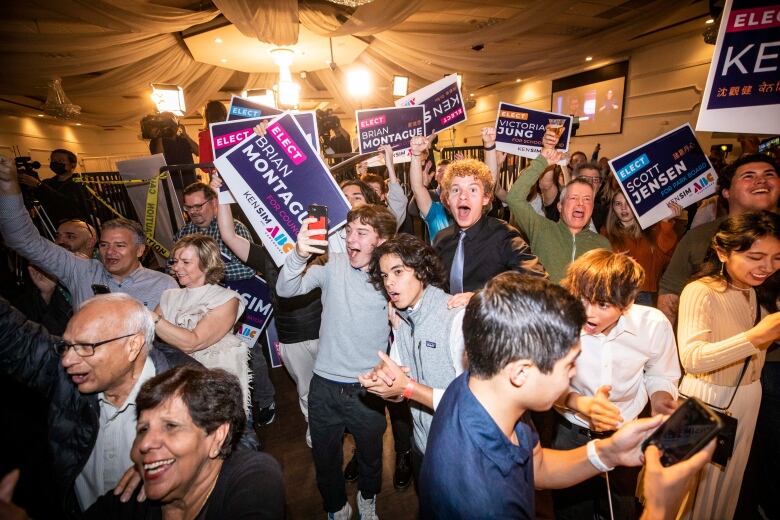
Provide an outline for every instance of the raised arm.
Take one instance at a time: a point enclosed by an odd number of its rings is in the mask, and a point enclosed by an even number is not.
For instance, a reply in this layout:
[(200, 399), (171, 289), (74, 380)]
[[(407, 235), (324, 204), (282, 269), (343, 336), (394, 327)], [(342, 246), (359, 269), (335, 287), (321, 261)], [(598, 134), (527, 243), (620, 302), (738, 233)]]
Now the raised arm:
[(318, 287), (322, 287), (325, 282), (325, 266), (313, 265), (307, 270), (307, 261), (314, 254), (323, 254), (328, 245), (328, 241), (310, 238), (315, 235), (321, 235), (322, 231), (317, 229), (309, 230), (308, 225), (316, 221), (313, 217), (307, 217), (303, 222), (296, 240), (295, 250), (288, 255), (277, 279), (276, 288), (277, 294), (283, 298), (287, 298), (308, 293)]
[(496, 133), (495, 128), (490, 127), (486, 127), (481, 129), (481, 135), (483, 143), (484, 161), (491, 173), (493, 179), (495, 196), (502, 202), (506, 202), (508, 194), (504, 188), (499, 185), (498, 178), (500, 166), (507, 154), (502, 152), (501, 158), (495, 147), (496, 139)]
[(412, 155), (410, 167), (410, 182), (415, 201), (419, 210), (420, 215), (424, 218), (428, 213), (432, 204), (432, 199), (423, 181), (422, 164), (422, 153), (429, 148), (430, 141), (424, 137), (414, 137), (411, 142), (411, 151)]
[(383, 145), (380, 149), (384, 156), (389, 178), (387, 198), (387, 203), (389, 208), (396, 218), (397, 225), (399, 228), (406, 218), (408, 200), (399, 182), (395, 172), (393, 161), (393, 151), (391, 145)]
[[(249, 254), (250, 244), (249, 240), (239, 235), (235, 231), (235, 226), (229, 204), (220, 204), (217, 217), (218, 227), (222, 240), (225, 244), (242, 262), (246, 262)], [(218, 194), (222, 184), (222, 181), (218, 174), (213, 173), (211, 177), (210, 185)]]

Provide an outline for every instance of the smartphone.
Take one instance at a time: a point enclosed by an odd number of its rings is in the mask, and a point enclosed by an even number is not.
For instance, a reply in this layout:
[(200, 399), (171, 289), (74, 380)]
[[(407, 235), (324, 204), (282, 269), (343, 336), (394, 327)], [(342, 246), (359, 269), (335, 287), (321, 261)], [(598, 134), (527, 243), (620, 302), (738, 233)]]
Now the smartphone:
[(661, 462), (664, 467), (670, 466), (687, 459), (706, 446), (718, 433), (723, 427), (723, 423), (719, 416), (697, 398), (691, 397), (678, 407), (672, 415), (649, 437), (642, 443), (642, 452), (650, 443), (662, 451)]
[(309, 229), (322, 229), (324, 233), (310, 236), (312, 239), (321, 240), (326, 240), (327, 236), (327, 206), (315, 204), (311, 204), (308, 208), (308, 216), (317, 219), (317, 222), (312, 223), (309, 225)]
[(110, 290), (107, 285), (101, 284), (92, 284), (91, 287), (92, 290), (94, 295), (106, 294), (110, 294)]

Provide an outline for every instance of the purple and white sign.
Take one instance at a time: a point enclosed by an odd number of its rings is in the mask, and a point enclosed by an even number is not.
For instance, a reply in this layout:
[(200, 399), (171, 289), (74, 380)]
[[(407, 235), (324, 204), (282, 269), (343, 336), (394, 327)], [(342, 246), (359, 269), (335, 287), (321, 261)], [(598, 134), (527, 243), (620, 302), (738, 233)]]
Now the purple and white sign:
[(711, 131), (768, 134), (780, 134), (780, 3), (763, 0), (728, 0), (725, 6), (696, 127), (697, 131)]
[(264, 279), (259, 276), (241, 280), (224, 281), (224, 286), (239, 293), (245, 306), (244, 312), (237, 326), (236, 335), (251, 348), (258, 340), (266, 327), (271, 321), (273, 311), (270, 288)]
[(717, 175), (708, 158), (697, 141), (690, 124), (685, 124), (624, 154), (609, 161), (610, 166), (616, 177), (625, 197), (635, 214), (640, 225), (644, 229), (673, 214), (667, 206), (668, 202), (675, 202), (681, 206), (686, 207), (715, 193)]
[(505, 152), (529, 158), (536, 158), (542, 149), (542, 138), (548, 128), (558, 134), (559, 140), (556, 148), (563, 151), (568, 151), (573, 117), (554, 113), (530, 109), (502, 102), (499, 105), (496, 121), (496, 149)]
[(457, 80), (457, 74), (452, 74), (406, 96), (395, 101), (396, 107), (411, 106), (425, 106), (425, 129), (428, 134), (437, 133), (467, 120), (466, 110), (461, 92)]
[(411, 139), (416, 136), (425, 136), (425, 125), (424, 121), (425, 109), (421, 106), (407, 106), (409, 107), (387, 108), (356, 111), (357, 135), (360, 154), (376, 151), (383, 145), (390, 145), (394, 151), (394, 162), (407, 162), (411, 160), (409, 152)]
[(232, 121), (240, 119), (256, 118), (260, 117), (277, 115), (283, 113), (281, 110), (271, 107), (266, 106), (238, 96), (232, 95), (228, 111), (228, 121)]
[(313, 203), (328, 206), (329, 234), (335, 231), (346, 223), (346, 216), (350, 207), (340, 188), (317, 152), (308, 141), (303, 131), (292, 115), (282, 114), (271, 120), (265, 136), (252, 135), (213, 161), (236, 201), (242, 209), (276, 264), (281, 266), (285, 258), (293, 249), (302, 221), (308, 216), (307, 207)]

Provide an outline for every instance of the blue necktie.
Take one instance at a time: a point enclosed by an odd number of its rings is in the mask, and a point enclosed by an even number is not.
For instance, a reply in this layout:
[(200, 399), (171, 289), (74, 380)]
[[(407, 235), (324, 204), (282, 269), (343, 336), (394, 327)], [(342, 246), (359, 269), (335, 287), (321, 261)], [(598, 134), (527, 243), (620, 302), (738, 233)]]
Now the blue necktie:
[(465, 231), (461, 230), (459, 232), (459, 239), (452, 265), (450, 273), (450, 293), (454, 295), (463, 292), (463, 279), (464, 257), (464, 245)]

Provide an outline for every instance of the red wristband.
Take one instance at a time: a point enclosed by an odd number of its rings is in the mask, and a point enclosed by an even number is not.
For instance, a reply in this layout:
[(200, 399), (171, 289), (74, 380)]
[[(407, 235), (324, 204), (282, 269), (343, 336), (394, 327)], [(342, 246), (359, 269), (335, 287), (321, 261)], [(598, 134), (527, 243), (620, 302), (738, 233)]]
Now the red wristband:
[(415, 384), (414, 380), (410, 379), (408, 384), (406, 385), (402, 394), (402, 397), (406, 399), (411, 399), (412, 394), (415, 386)]

